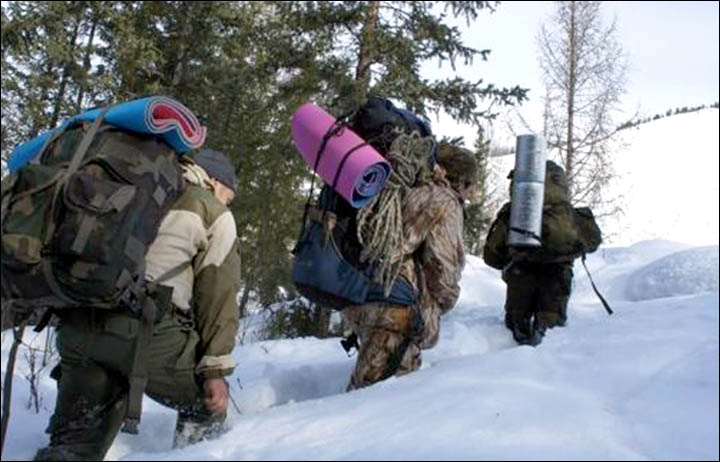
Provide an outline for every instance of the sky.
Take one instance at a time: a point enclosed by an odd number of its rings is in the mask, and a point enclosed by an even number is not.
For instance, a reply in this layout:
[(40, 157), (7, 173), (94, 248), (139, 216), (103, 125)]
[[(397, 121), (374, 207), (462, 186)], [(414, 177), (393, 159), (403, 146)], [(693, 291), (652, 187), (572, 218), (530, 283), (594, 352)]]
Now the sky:
[[(617, 17), (617, 38), (628, 58), (630, 66), (623, 107), (628, 118), (636, 112), (643, 118), (678, 107), (708, 105), (719, 100), (719, 50), (718, 2), (603, 2), (604, 24), (609, 24), (613, 17)], [(549, 21), (555, 10), (554, 2), (501, 2), (494, 13), (482, 12), (468, 29), (463, 20), (455, 22), (462, 30), (465, 44), (477, 49), (491, 49), (488, 61), (475, 60), (472, 66), (457, 65), (458, 72), (465, 78), (474, 80), (480, 77), (486, 82), (508, 87), (516, 85), (530, 89), (529, 100), (522, 104), (519, 111), (535, 130), (540, 128), (543, 89), (536, 38), (541, 24)], [(466, 136), (466, 144), (472, 145), (475, 134), (471, 128), (457, 124), (445, 116), (433, 121), (440, 135)], [(432, 78), (442, 78), (448, 70), (439, 68), (436, 62), (424, 64), (423, 72)]]

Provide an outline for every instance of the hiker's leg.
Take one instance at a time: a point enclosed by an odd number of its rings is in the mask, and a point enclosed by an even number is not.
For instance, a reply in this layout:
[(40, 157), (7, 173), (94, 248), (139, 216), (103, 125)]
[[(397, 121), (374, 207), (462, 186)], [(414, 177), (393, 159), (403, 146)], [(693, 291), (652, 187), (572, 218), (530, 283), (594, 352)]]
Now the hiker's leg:
[(567, 320), (567, 307), (571, 292), (572, 278), (573, 278), (572, 267), (568, 265), (559, 265), (548, 271), (540, 293), (537, 320), (538, 329), (544, 330), (546, 329), (565, 325)]
[(83, 356), (83, 342), (91, 348), (90, 330), (82, 328), (88, 326), (71, 326), (65, 325), (58, 329), (57, 342), (61, 358), (60, 367), (53, 372), (58, 382), (58, 391), (55, 409), (48, 428), (50, 435), (50, 445), (38, 451), (35, 460), (102, 460), (110, 447), (121, 426), (127, 401), (126, 380), (122, 375), (109, 371)]
[(197, 364), (197, 349), (199, 337), (190, 320), (181, 318), (175, 314), (168, 314), (156, 326), (148, 354), (149, 383), (146, 392), (151, 398), (160, 403), (178, 411), (173, 447), (181, 447), (218, 436), (225, 431), (226, 413), (211, 414), (207, 411), (203, 401), (204, 396), (201, 381), (195, 374), (195, 368)]
[(225, 413), (210, 414), (206, 409), (203, 401), (197, 401), (193, 406), (180, 408), (178, 414), (173, 443), (173, 448), (182, 448), (202, 441), (215, 439), (225, 433), (227, 429), (225, 422), (227, 414)]
[(377, 303), (345, 309), (350, 311), (344, 314), (358, 336), (360, 340), (360, 348), (354, 370), (347, 391), (371, 385), (381, 380), (388, 375), (408, 373), (420, 367), (420, 359), (419, 348), (411, 343), (405, 345), (405, 352), (401, 351), (401, 346), (409, 333), (410, 321), (410, 310), (406, 307)]
[(525, 344), (532, 343), (533, 330), (532, 329), (532, 319), (535, 309), (535, 282), (531, 274), (526, 274), (516, 267), (511, 270), (511, 273), (506, 276), (507, 287), (505, 309), (505, 324), (510, 329), (513, 334), (513, 338), (520, 344)]
[(395, 375), (399, 376), (404, 375), (417, 370), (421, 367), (422, 363), (421, 350), (419, 346), (414, 343), (410, 343), (407, 348), (399, 367)]

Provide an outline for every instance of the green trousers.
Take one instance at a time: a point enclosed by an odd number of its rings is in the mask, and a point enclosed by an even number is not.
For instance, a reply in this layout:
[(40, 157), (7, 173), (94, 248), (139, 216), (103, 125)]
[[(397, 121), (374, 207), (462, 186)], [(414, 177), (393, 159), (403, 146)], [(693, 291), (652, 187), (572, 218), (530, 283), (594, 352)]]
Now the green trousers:
[[(135, 340), (140, 330), (140, 320), (123, 313), (89, 309), (79, 309), (62, 314), (57, 332), (57, 347), (62, 361), (52, 373), (58, 385), (56, 406), (47, 431), (50, 435), (50, 445), (38, 451), (34, 460), (102, 460), (110, 447), (122, 424), (128, 396), (128, 377), (132, 364)], [(149, 377), (146, 394), (156, 401), (179, 411), (175, 437), (175, 446), (182, 446), (220, 433), (226, 414), (210, 415), (204, 408), (202, 386), (194, 372), (199, 338), (191, 320), (171, 312), (157, 322), (149, 345), (144, 353)]]
[(567, 306), (571, 292), (573, 274), (572, 269), (572, 263), (553, 263), (545, 264), (524, 262), (515, 264), (503, 276), (507, 286), (507, 292), (505, 308), (506, 312), (505, 321), (508, 328), (513, 331), (514, 339), (520, 343), (535, 344), (539, 342), (546, 329), (558, 326), (564, 326), (567, 320)]

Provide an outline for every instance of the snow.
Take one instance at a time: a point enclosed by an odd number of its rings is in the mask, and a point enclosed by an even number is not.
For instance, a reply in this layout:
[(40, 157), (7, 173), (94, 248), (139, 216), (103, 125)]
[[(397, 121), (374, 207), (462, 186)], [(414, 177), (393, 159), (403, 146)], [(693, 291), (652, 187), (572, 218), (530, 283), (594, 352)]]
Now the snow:
[(719, 164), (718, 109), (707, 109), (668, 117), (638, 127), (621, 131), (627, 148), (612, 158), (619, 177), (613, 186), (613, 192), (624, 199), (624, 215), (604, 222), (602, 227), (614, 231), (613, 244), (626, 246), (644, 240), (662, 238), (672, 241), (702, 245), (718, 244), (719, 237)]
[[(606, 244), (586, 260), (594, 281), (616, 313), (609, 317), (602, 307), (580, 262), (576, 262), (568, 325), (549, 331), (539, 347), (517, 346), (503, 323), (504, 286), (497, 271), (471, 256), (463, 273), (461, 300), (443, 320), (438, 346), (423, 353), (422, 370), (349, 393), (344, 391), (356, 357), (348, 357), (336, 339), (301, 338), (244, 343), (233, 352), (239, 365), (230, 381), (232, 395), (241, 413), (231, 405), (229, 412), (230, 431), (217, 440), (171, 451), (175, 413), (145, 398), (140, 436), (119, 434), (107, 456), (111, 460), (718, 460), (719, 413), (717, 179), (717, 111), (703, 111), (704, 117), (676, 116), (639, 127), (636, 139), (656, 140), (652, 154), (658, 159), (670, 158), (663, 140), (658, 140), (656, 123), (673, 136), (680, 132), (688, 147), (674, 162), (688, 184), (672, 188), (687, 200), (657, 203), (640, 194), (647, 203), (633, 205), (645, 215), (623, 223), (624, 244)], [(44, 432), (54, 404), (56, 386), (43, 369), (40, 381), (41, 413), (26, 408), (29, 394), (22, 348), (16, 370), (12, 414), (3, 460), (29, 459), (48, 440)], [(715, 127), (694, 143), (686, 117), (697, 127)], [(688, 199), (699, 191), (714, 192), (694, 208)], [(46, 335), (27, 331), (28, 341), (42, 348)], [(3, 371), (12, 338), (6, 331), (2, 345)], [(644, 187), (655, 188), (644, 172), (635, 181)], [(624, 156), (641, 156), (631, 144)], [(674, 228), (675, 217), (682, 217), (683, 223)]]

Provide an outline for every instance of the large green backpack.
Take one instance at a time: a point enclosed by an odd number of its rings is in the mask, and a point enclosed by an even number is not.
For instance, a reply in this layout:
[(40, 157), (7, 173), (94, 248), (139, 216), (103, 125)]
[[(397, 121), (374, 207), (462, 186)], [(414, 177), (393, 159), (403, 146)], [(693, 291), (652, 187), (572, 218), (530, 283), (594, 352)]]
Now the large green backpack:
[(570, 204), (567, 178), (563, 169), (552, 161), (547, 161), (546, 169), (541, 235), (542, 246), (537, 248), (512, 249), (514, 253), (519, 253), (524, 260), (541, 262), (577, 258), (583, 254), (590, 253), (596, 250), (602, 241), (601, 232), (595, 221), (592, 211), (588, 207), (575, 208)]
[[(145, 291), (144, 262), (146, 251), (156, 237), (161, 220), (185, 187), (176, 152), (157, 137), (126, 132), (110, 126), (96, 123), (70, 126), (51, 140), (36, 161), (13, 173), (2, 182), (1, 234), (2, 284), (0, 293), (3, 306), (3, 328), (15, 325), (38, 309), (47, 307), (57, 309), (85, 306), (112, 309), (123, 306), (136, 311)], [(6, 321), (6, 314), (13, 317)]]

